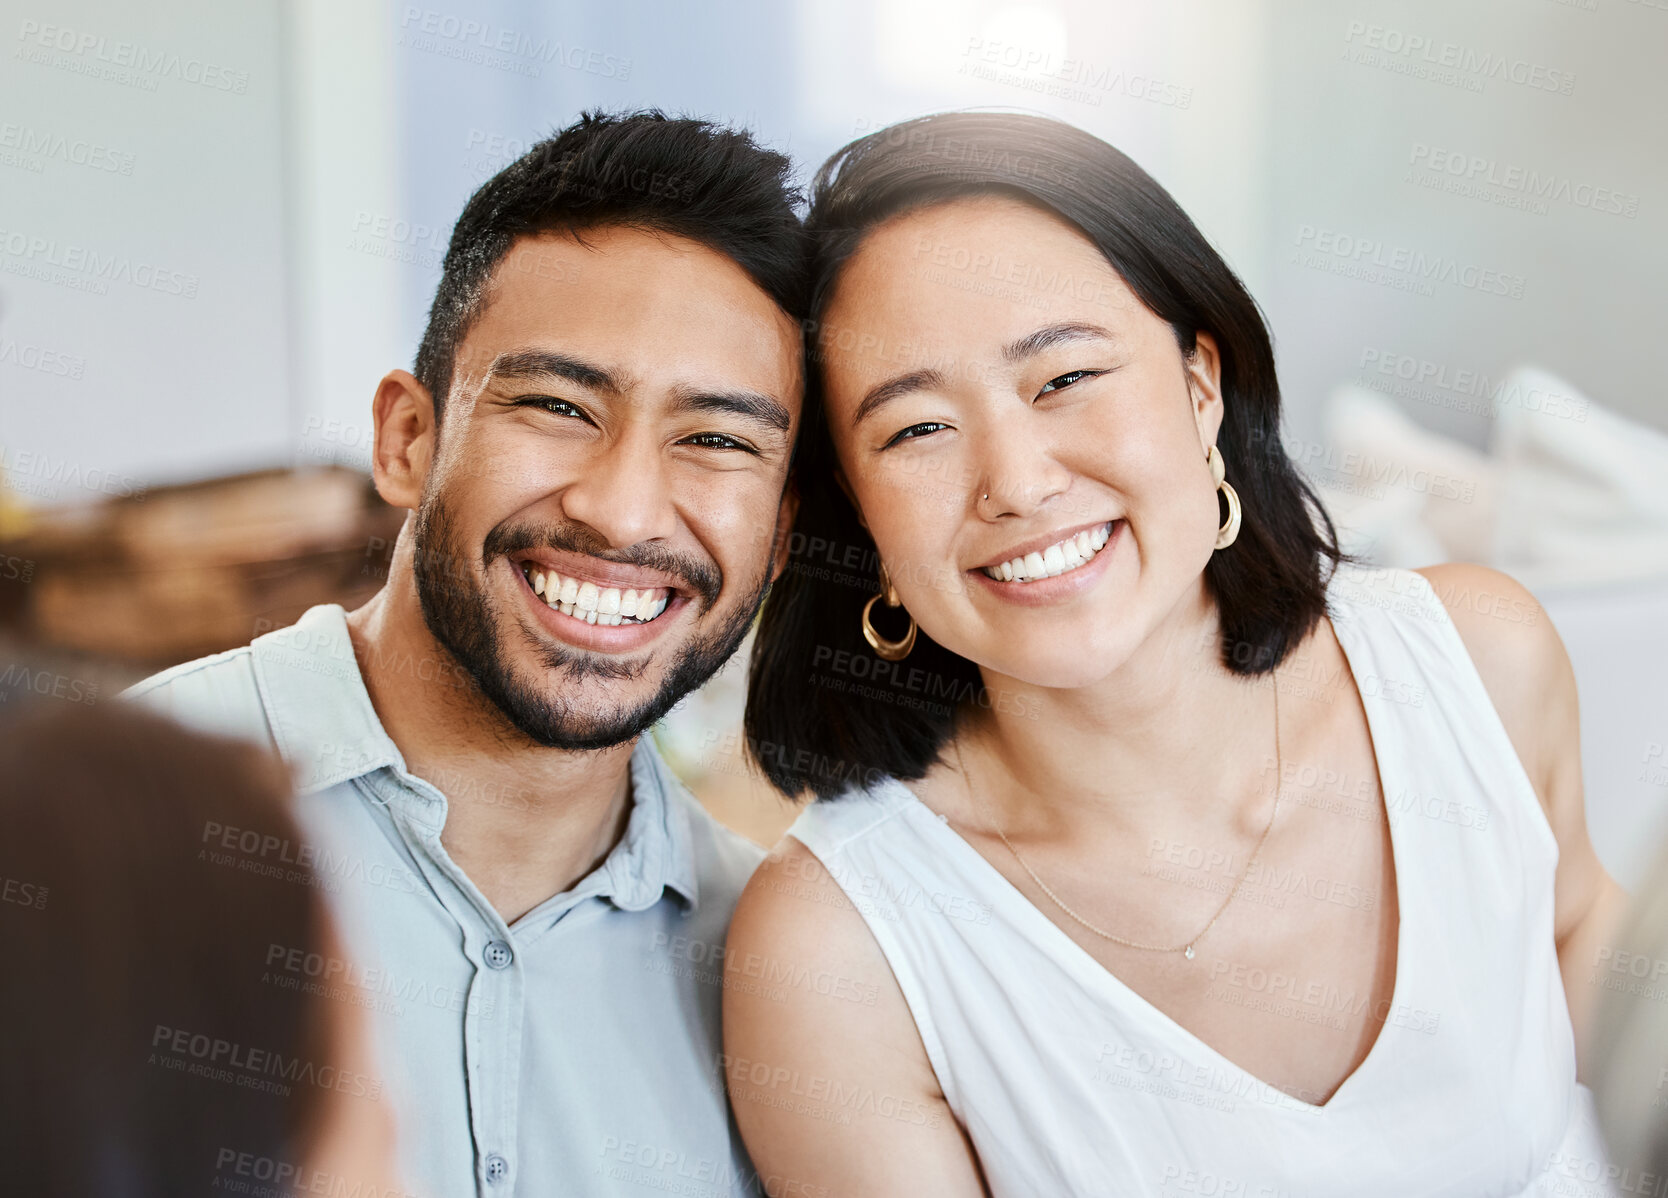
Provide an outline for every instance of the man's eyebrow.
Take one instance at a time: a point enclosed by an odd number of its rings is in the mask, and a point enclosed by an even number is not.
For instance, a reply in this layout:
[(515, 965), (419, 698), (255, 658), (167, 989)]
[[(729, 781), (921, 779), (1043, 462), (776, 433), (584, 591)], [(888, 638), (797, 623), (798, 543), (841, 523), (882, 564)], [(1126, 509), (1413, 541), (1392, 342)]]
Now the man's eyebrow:
[(913, 391), (944, 386), (945, 379), (941, 372), (928, 368), (905, 373), (879, 384), (868, 391), (859, 404), (853, 418), (854, 427), (890, 401)]
[(559, 377), (594, 391), (618, 393), (625, 389), (624, 380), (607, 369), (560, 352), (540, 350), (524, 350), (504, 353), (495, 358), (488, 372), (488, 381), (523, 381), (552, 376)]
[(1064, 322), (1039, 329), (1005, 347), (1002, 355), (1008, 363), (1017, 363), (1057, 345), (1078, 341), (1093, 340), (1116, 340), (1109, 330), (1093, 324), (1078, 322)]
[(673, 412), (720, 413), (736, 415), (784, 433), (791, 429), (792, 417), (787, 407), (776, 399), (762, 393), (746, 390), (710, 391), (698, 388), (680, 388), (674, 396), (672, 407)]

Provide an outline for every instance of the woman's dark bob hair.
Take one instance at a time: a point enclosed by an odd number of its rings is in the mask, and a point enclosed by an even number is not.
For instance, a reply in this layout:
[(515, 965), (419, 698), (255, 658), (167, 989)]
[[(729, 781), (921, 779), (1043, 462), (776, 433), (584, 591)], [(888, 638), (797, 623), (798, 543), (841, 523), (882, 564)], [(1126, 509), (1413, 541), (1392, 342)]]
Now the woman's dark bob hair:
[[(1281, 446), (1279, 392), (1270, 337), (1254, 299), (1169, 194), (1127, 156), (1090, 134), (1060, 121), (1028, 115), (965, 112), (911, 119), (855, 141), (833, 155), (816, 174), (807, 224), (814, 258), (807, 353), (818, 362), (818, 332), (844, 265), (874, 227), (902, 213), (963, 197), (1001, 193), (1041, 207), (1079, 228), (1148, 308), (1172, 326), (1183, 355), (1192, 355), (1199, 331), (1211, 334), (1220, 350), (1224, 416), (1217, 442), (1243, 506), (1242, 528), (1232, 548), (1213, 554), (1204, 575), (1219, 612), (1221, 661), (1232, 672), (1252, 676), (1274, 669), (1325, 612), (1325, 579), (1341, 557), (1334, 527)], [(879, 588), (876, 549), (835, 478), (836, 463), (818, 373), (813, 369), (795, 469), (800, 504), (791, 540), (789, 565), (767, 598), (753, 651), (745, 722), (750, 753), (784, 795), (828, 798), (886, 777), (920, 779), (936, 761), (963, 704), (996, 705), (976, 665), (919, 634), (914, 651), (901, 663), (882, 661), (859, 632), (862, 607)]]

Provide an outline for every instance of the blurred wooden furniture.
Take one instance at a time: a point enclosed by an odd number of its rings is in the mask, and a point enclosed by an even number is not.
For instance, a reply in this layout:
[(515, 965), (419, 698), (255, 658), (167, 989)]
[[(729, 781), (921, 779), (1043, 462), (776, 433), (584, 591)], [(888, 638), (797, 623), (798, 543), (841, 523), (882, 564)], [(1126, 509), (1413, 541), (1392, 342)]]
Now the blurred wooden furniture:
[(0, 558), (29, 564), (0, 582), (0, 624), (21, 642), (150, 669), (244, 644), (260, 633), (292, 622), (310, 606), (326, 601), (356, 606), (381, 586), (387, 560), (405, 513), (382, 503), (366, 477), (344, 467), (276, 469), (157, 489), (92, 505), (32, 513), (26, 531), (0, 543)]

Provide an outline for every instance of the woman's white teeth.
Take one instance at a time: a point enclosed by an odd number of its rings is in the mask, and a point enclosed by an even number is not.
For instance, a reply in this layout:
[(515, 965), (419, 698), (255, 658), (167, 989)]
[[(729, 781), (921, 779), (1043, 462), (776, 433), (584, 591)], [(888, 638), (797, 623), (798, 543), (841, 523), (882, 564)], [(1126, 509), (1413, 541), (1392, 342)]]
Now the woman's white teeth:
[(565, 614), (589, 623), (613, 626), (625, 623), (643, 623), (655, 619), (667, 606), (671, 594), (667, 588), (641, 589), (601, 588), (590, 582), (585, 582), (527, 565), (525, 571), (535, 594), (542, 596), (549, 606)]
[(1039, 552), (1033, 552), (984, 569), (987, 576), (999, 581), (1028, 581), (1060, 575), (1086, 564), (1104, 547), (1110, 538), (1113, 523), (1107, 522), (1093, 529), (1085, 530), (1054, 544)]

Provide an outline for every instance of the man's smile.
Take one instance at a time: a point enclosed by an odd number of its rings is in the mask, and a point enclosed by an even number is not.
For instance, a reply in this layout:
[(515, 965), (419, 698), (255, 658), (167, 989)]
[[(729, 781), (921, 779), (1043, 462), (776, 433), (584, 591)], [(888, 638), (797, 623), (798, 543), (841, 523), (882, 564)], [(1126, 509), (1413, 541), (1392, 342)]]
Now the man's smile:
[(664, 612), (674, 593), (669, 588), (624, 588), (603, 586), (552, 570), (542, 570), (531, 562), (523, 562), (521, 571), (535, 594), (542, 596), (549, 607), (587, 623), (608, 626), (649, 623)]
[(672, 577), (662, 572), (570, 552), (538, 549), (536, 558), (518, 554), (511, 558), (522, 592), (534, 610), (536, 620), (548, 634), (576, 648), (605, 653), (629, 653), (640, 649), (660, 637), (677, 613), (690, 605), (692, 593), (685, 587), (667, 584)]

